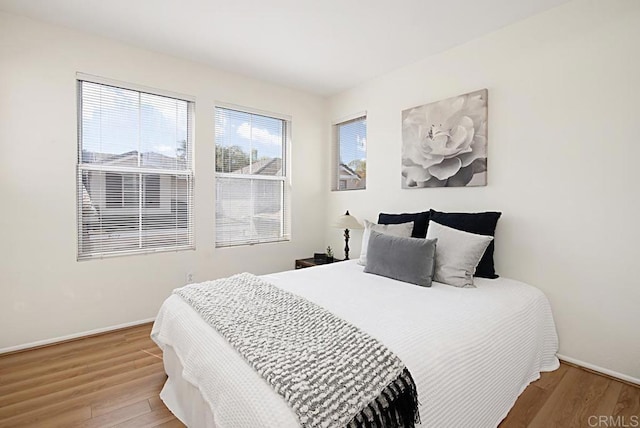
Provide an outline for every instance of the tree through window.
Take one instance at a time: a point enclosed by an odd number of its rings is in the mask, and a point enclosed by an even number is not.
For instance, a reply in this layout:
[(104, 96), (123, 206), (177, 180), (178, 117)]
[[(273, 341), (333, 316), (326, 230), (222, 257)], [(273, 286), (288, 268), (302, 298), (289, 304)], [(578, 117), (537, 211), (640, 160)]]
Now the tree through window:
[(215, 144), (216, 196), (215, 236), (216, 247), (288, 240), (290, 236), (289, 221), (290, 215), (288, 207), (289, 185), (286, 166), (286, 155), (290, 124), (288, 119), (280, 118), (222, 107), (215, 107)]

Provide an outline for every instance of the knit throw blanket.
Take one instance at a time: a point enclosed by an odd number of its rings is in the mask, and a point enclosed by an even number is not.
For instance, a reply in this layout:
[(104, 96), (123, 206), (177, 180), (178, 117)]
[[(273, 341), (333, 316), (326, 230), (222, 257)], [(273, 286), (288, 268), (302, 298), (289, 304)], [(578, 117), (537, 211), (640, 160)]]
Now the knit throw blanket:
[(244, 273), (224, 279), (186, 286), (173, 291), (187, 302), (240, 353), (245, 360), (281, 395), (295, 412), (302, 427), (326, 428), (341, 427), (357, 428), (362, 427), (412, 427), (419, 422), (417, 391), (411, 375), (400, 359), (377, 340), (321, 307), (301, 297), (278, 288), (251, 274)]

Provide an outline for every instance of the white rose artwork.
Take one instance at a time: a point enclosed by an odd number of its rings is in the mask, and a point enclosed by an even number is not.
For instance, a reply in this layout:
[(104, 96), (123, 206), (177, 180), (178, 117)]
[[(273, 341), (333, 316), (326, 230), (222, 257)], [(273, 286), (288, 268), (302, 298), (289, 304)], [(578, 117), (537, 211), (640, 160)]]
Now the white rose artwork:
[(402, 111), (402, 131), (403, 135), (402, 158), (402, 188), (444, 187), (483, 186), (487, 184), (487, 88), (477, 91)]

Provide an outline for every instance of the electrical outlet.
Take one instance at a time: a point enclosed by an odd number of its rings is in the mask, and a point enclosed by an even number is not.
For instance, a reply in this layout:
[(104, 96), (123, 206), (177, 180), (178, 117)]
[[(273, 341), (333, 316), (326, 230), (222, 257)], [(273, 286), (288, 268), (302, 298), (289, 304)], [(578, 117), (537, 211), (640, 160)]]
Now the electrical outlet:
[(186, 282), (188, 283), (192, 283), (193, 281), (193, 273), (189, 272), (186, 275)]

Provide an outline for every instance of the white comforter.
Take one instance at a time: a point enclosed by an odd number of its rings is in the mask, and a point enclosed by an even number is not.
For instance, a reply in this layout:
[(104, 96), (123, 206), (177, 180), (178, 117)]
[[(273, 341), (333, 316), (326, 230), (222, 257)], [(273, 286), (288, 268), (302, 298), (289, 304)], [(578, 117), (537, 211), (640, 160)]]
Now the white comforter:
[[(277, 286), (298, 294), (319, 304), (377, 338), (401, 358), (412, 374), (418, 389), (422, 427), (495, 427), (506, 415), (519, 395), (528, 384), (539, 377), (539, 371), (553, 371), (560, 365), (556, 357), (557, 337), (549, 303), (541, 291), (524, 283), (504, 278), (493, 280), (476, 278), (476, 289), (464, 289), (436, 283), (429, 289), (361, 272), (362, 267), (352, 261), (263, 276)], [(217, 428), (298, 427), (296, 417), (287, 405), (220, 335), (207, 324), (179, 297), (172, 295), (162, 305), (152, 331), (152, 337), (160, 347), (170, 346), (180, 360), (183, 379), (199, 389), (204, 401), (210, 405)]]

